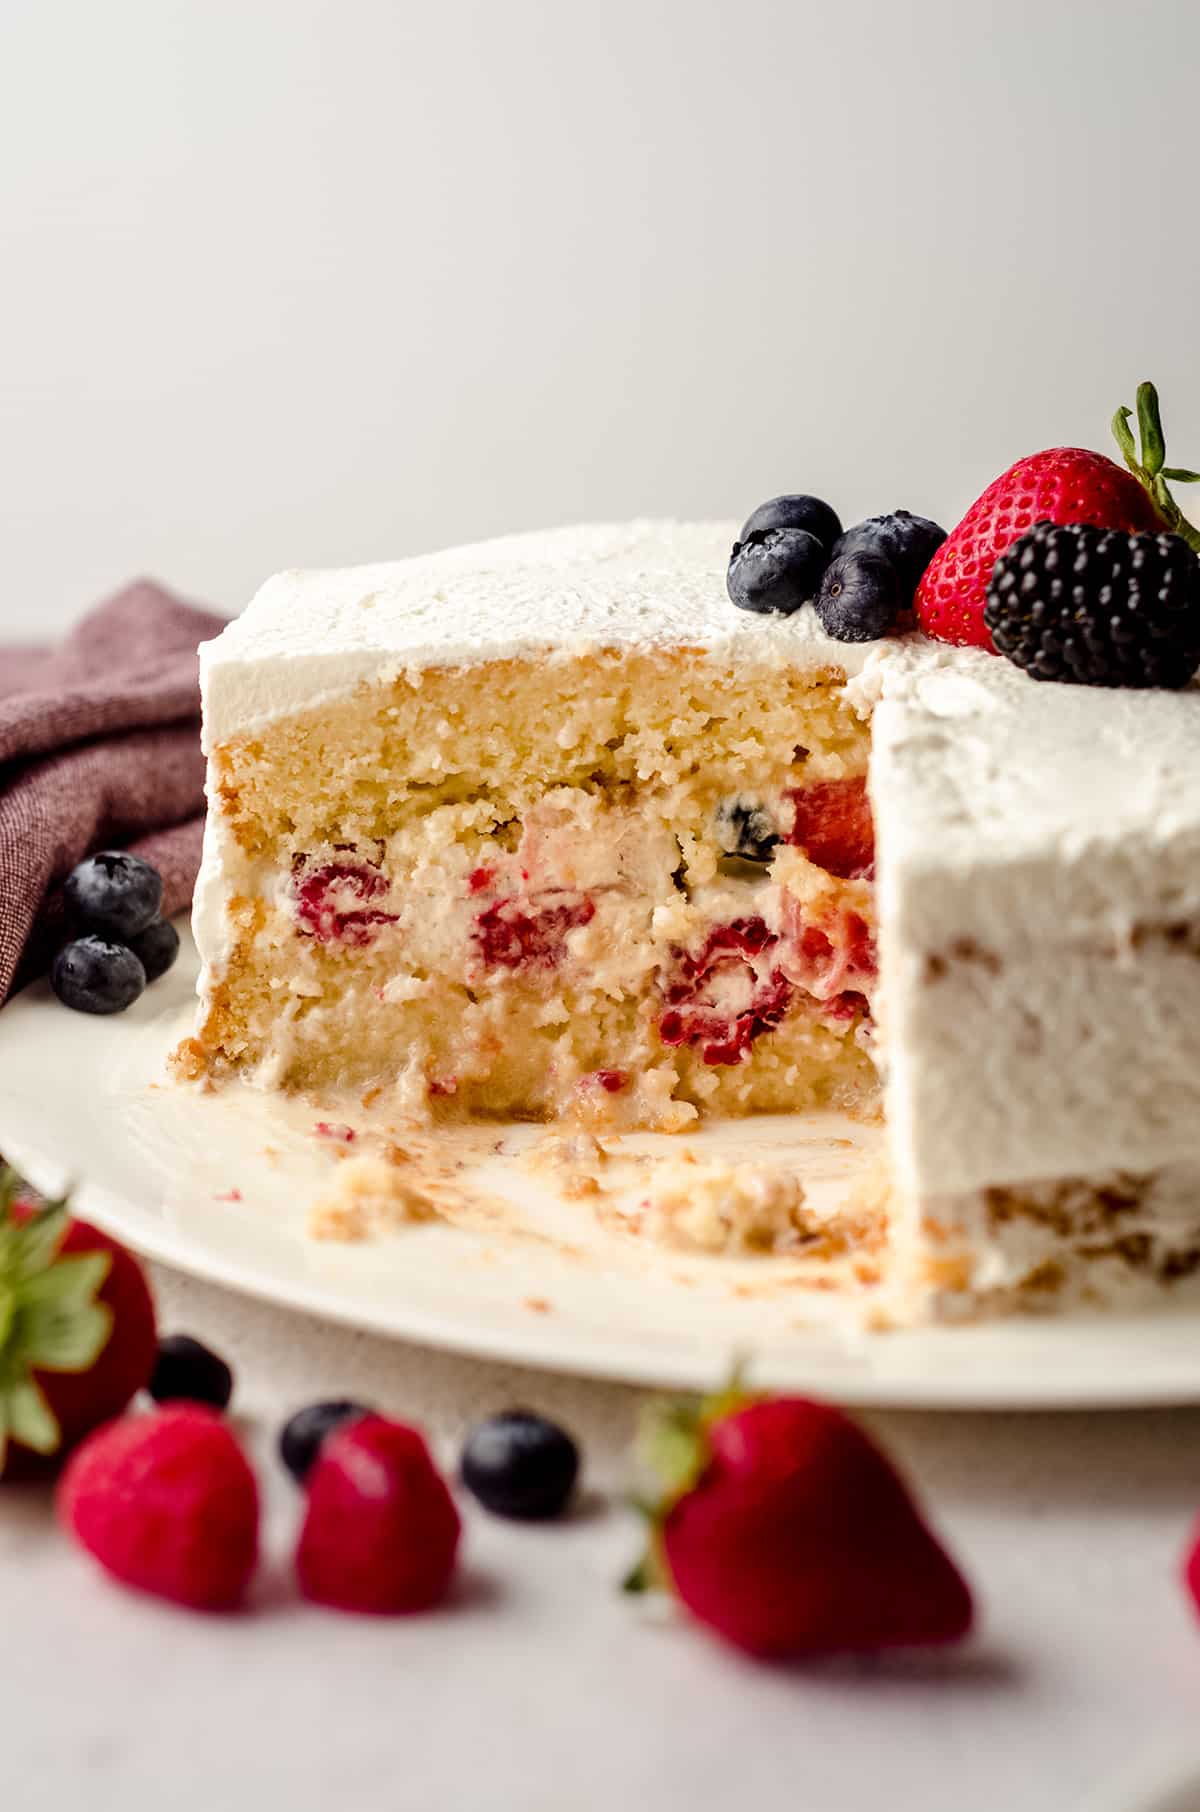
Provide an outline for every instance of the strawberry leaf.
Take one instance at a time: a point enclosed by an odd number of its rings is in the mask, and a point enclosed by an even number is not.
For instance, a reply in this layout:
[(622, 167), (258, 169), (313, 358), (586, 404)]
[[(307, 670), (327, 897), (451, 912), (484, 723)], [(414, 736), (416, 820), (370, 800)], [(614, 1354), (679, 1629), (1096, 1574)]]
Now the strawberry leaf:
[(40, 1454), (51, 1454), (57, 1450), (60, 1440), (59, 1426), (43, 1393), (31, 1377), (10, 1385), (4, 1397), (4, 1417), (7, 1437)]
[(1130, 427), (1131, 411), (1125, 406), (1118, 409), (1112, 420), (1112, 431), (1128, 467), (1136, 475), (1140, 475), (1136, 444)]
[(83, 1372), (93, 1365), (109, 1339), (113, 1324), (112, 1312), (103, 1304), (93, 1303), (65, 1308), (59, 1301), (50, 1301), (25, 1307), (22, 1313), (22, 1354), (29, 1368), (57, 1372)]
[(1183, 514), (1168, 488), (1168, 479), (1183, 483), (1200, 482), (1200, 476), (1186, 468), (1165, 466), (1165, 444), (1158, 395), (1153, 383), (1143, 382), (1138, 388), (1136, 400), (1141, 447), (1140, 462), (1129, 425), (1132, 412), (1126, 407), (1119, 408), (1113, 418), (1112, 431), (1127, 466), (1150, 495), (1166, 529), (1180, 536), (1195, 552), (1200, 553), (1200, 531)]
[(67, 1230), (69, 1219), (65, 1201), (49, 1205), (33, 1215), (22, 1225), (12, 1226), (8, 1268), (15, 1282), (30, 1279), (52, 1265)]
[(102, 1250), (63, 1255), (62, 1248), (70, 1223), (66, 1201), (53, 1202), (21, 1219), (13, 1212), (20, 1187), (13, 1172), (0, 1172), (0, 1473), (6, 1444), (12, 1440), (43, 1455), (57, 1451), (62, 1435), (51, 1406), (38, 1383), (37, 1373), (83, 1373), (95, 1364), (113, 1332), (113, 1311), (97, 1297), (111, 1270), (112, 1254)]

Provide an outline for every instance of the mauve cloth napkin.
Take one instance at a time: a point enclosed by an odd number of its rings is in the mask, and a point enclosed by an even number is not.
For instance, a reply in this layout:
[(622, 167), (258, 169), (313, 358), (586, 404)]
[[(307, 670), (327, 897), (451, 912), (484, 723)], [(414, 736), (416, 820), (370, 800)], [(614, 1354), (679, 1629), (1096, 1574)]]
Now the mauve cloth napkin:
[(153, 863), (164, 878), (164, 914), (177, 911), (189, 901), (198, 868), (202, 826), (204, 765), (200, 750), (197, 645), (220, 631), (225, 619), (182, 601), (152, 582), (140, 580), (92, 610), (54, 648), (0, 645), (0, 1001), (46, 964), (61, 922), (60, 883), (91, 849), (126, 846)]

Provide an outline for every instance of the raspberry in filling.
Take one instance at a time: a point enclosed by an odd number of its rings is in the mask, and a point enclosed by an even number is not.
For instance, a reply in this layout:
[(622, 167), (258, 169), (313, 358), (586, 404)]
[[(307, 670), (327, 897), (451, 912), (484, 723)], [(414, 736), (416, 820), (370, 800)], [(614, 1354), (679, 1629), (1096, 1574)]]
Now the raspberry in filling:
[(876, 978), (877, 968), (874, 940), (868, 923), (856, 911), (844, 910), (832, 913), (818, 922), (806, 922), (800, 905), (785, 895), (784, 912), (784, 941), (780, 961), (789, 979), (819, 1001), (824, 1016), (845, 1020), (867, 1011), (867, 993)]
[(296, 916), (301, 933), (323, 944), (341, 944), (358, 947), (369, 944), (383, 925), (395, 922), (398, 915), (362, 904), (387, 893), (389, 883), (379, 870), (363, 864), (340, 861), (326, 863), (309, 870), (306, 858), (300, 857), (293, 879)]
[(874, 859), (873, 821), (864, 778), (815, 782), (807, 787), (789, 790), (787, 795), (794, 807), (794, 823), (785, 840), (803, 851), (810, 861), (836, 877), (846, 879), (868, 876), (872, 871)]
[(793, 987), (778, 967), (768, 967), (764, 976), (759, 960), (778, 942), (760, 917), (754, 916), (713, 927), (697, 955), (676, 950), (676, 976), (662, 988), (669, 1006), (658, 1022), (659, 1035), (665, 1045), (697, 1047), (704, 1062), (713, 1065), (738, 1065), (756, 1038), (781, 1023), (792, 998)]
[(586, 897), (550, 906), (536, 907), (530, 902), (509, 897), (477, 914), (472, 935), (484, 963), (491, 967), (517, 969), (531, 966), (547, 968), (556, 966), (565, 954), (567, 933), (588, 923), (595, 915), (595, 903)]

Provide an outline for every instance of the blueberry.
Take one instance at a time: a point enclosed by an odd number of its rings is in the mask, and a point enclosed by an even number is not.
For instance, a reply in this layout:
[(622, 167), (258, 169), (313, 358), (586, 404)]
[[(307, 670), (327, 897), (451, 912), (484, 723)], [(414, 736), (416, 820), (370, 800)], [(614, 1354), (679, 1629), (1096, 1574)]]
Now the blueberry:
[(187, 1335), (171, 1335), (160, 1339), (156, 1364), (148, 1386), (150, 1395), (159, 1403), (186, 1401), (205, 1404), (222, 1411), (229, 1405), (233, 1392), (233, 1375), (230, 1367), (222, 1358), (194, 1337)]
[(852, 553), (868, 553), (889, 560), (895, 568), (899, 580), (902, 606), (906, 608), (910, 605), (921, 577), (946, 536), (946, 532), (935, 522), (903, 510), (868, 518), (845, 531), (833, 546), (832, 557)]
[(814, 595), (828, 556), (824, 544), (804, 529), (781, 528), (755, 534), (748, 540), (735, 543), (727, 574), (727, 592), (736, 607), (759, 613), (792, 614)]
[(304, 1483), (317, 1459), (324, 1441), (338, 1428), (349, 1422), (359, 1420), (373, 1413), (368, 1407), (348, 1399), (320, 1401), (306, 1406), (293, 1414), (281, 1431), (278, 1444), (280, 1456), (284, 1465), (298, 1483)]
[(716, 808), (715, 827), (717, 841), (724, 854), (755, 862), (765, 862), (769, 860), (780, 838), (770, 815), (761, 805), (748, 803), (740, 799), (725, 800)]
[(520, 1520), (552, 1519), (563, 1512), (575, 1486), (580, 1458), (575, 1442), (559, 1425), (530, 1411), (515, 1409), (494, 1416), (475, 1427), (465, 1442), (461, 1464), (462, 1483), (486, 1509), (497, 1515)]
[(67, 943), (54, 959), (50, 973), (51, 987), (62, 1003), (76, 1011), (99, 1015), (115, 1013), (126, 1009), (140, 996), (146, 985), (146, 974), (140, 959), (127, 947), (94, 935), (88, 935)]
[(829, 552), (842, 532), (842, 523), (833, 508), (819, 498), (804, 494), (790, 494), (773, 498), (757, 507), (747, 519), (739, 535), (739, 543), (743, 543), (754, 535), (761, 535), (778, 528), (802, 529), (815, 536)]
[(130, 947), (142, 962), (148, 984), (154, 982), (171, 968), (178, 957), (180, 946), (179, 936), (174, 927), (169, 921), (156, 919), (141, 932), (130, 940)]
[(70, 872), (64, 887), (64, 899), (68, 913), (80, 927), (125, 942), (140, 933), (158, 916), (162, 902), (163, 886), (160, 874), (148, 863), (125, 851), (102, 851), (86, 859)]
[(816, 613), (826, 633), (843, 642), (866, 642), (888, 635), (895, 623), (900, 601), (897, 573), (890, 562), (874, 554), (863, 552), (850, 552), (834, 558), (826, 569), (815, 604)]

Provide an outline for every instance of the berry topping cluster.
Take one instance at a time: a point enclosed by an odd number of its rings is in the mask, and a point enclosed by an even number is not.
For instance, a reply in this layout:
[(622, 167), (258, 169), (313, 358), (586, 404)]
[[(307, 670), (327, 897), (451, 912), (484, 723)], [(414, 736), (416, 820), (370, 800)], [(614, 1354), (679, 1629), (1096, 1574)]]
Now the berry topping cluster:
[(735, 606), (760, 613), (792, 614), (810, 602), (826, 634), (843, 642), (867, 642), (895, 633), (910, 614), (930, 639), (1002, 653), (1036, 678), (1095, 685), (1182, 687), (1200, 670), (1200, 532), (1182, 515), (1170, 485), (1200, 482), (1200, 473), (1167, 464), (1158, 397), (1153, 384), (1143, 383), (1137, 393), (1138, 448), (1128, 407), (1119, 409), (1111, 425), (1125, 466), (1089, 449), (1057, 446), (1019, 460), (989, 486), (948, 536), (936, 523), (902, 510), (868, 518), (843, 532), (837, 514), (818, 497), (785, 494), (758, 507), (744, 524), (729, 561), (726, 587)]
[(175, 963), (179, 950), (179, 936), (170, 922), (159, 918), (163, 895), (162, 878), (152, 865), (126, 851), (100, 851), (77, 865), (68, 876), (63, 889), (64, 908), (75, 935), (58, 950), (50, 970), (51, 987), (61, 1002), (74, 1010), (100, 1016), (123, 1011)]
[(1112, 426), (1125, 466), (1088, 449), (1055, 447), (1019, 460), (985, 490), (931, 561), (918, 587), (915, 604), (917, 622), (930, 637), (954, 644), (978, 646), (1005, 655), (1036, 678), (1109, 686), (1182, 686), (1200, 666), (1200, 533), (1182, 516), (1169, 485), (1199, 481), (1200, 474), (1166, 464), (1165, 442), (1156, 388), (1144, 382), (1137, 393), (1140, 458), (1126, 407), (1118, 410)]

